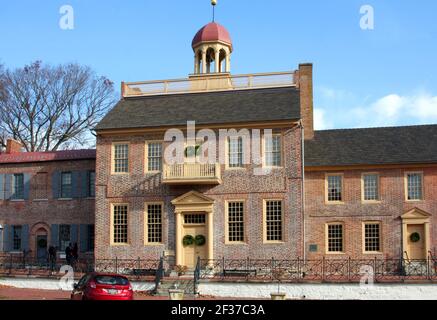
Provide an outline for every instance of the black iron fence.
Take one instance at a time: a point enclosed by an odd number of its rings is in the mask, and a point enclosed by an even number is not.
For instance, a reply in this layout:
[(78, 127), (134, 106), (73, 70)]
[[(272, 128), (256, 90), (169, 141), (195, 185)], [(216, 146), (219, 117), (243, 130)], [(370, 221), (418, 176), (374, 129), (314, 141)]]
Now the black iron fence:
[[(437, 259), (431, 254), (425, 259), (421, 260), (403, 259), (384, 259), (380, 258), (368, 259), (353, 259), (349, 258), (339, 259), (324, 258), (308, 260), (298, 259), (287, 260), (269, 259), (228, 259), (224, 258), (211, 260), (198, 259), (195, 269), (192, 274), (194, 281), (194, 291), (200, 280), (231, 281), (288, 282), (355, 282), (366, 281), (383, 282), (424, 281), (437, 281)], [(77, 276), (91, 271), (117, 273), (126, 275), (135, 279), (145, 278), (158, 283), (175, 268), (174, 260), (169, 258), (145, 259), (94, 259), (90, 257), (81, 257), (71, 265)], [(58, 259), (54, 261), (39, 260), (22, 254), (12, 253), (0, 253), (0, 274), (6, 274), (21, 273), (29, 275), (35, 274), (54, 275), (59, 275), (60, 268), (68, 263), (63, 259)], [(192, 272), (188, 272), (185, 276), (189, 276)]]
[(408, 280), (422, 280), (437, 281), (437, 261), (430, 256), (426, 259), (421, 260), (403, 259), (353, 259), (349, 258), (341, 259), (332, 259), (324, 258), (312, 260), (295, 259), (291, 260), (241, 259), (230, 259), (200, 260), (200, 279), (212, 279), (224, 281), (238, 280), (272, 282), (278, 281), (283, 282), (394, 282), (400, 282)]

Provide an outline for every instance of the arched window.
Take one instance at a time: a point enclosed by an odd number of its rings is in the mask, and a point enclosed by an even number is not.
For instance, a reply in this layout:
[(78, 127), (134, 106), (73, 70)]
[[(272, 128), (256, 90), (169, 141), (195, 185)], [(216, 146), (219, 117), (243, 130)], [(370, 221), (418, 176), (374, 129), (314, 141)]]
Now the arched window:
[(219, 58), (220, 62), (219, 67), (219, 72), (226, 72), (227, 68), (226, 69), (227, 58), (226, 60), (227, 55), (226, 51), (223, 49), (220, 50)]
[(206, 59), (207, 73), (210, 73), (215, 72), (215, 52), (213, 48), (208, 48), (206, 54)]

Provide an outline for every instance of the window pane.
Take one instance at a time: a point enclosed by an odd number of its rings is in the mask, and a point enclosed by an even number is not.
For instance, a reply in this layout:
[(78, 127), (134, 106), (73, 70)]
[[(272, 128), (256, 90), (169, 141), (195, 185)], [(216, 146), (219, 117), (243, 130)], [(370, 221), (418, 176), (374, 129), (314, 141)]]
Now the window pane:
[(128, 241), (128, 227), (127, 212), (128, 210), (127, 205), (115, 205), (113, 208), (113, 242), (116, 243), (127, 243)]
[(184, 217), (184, 224), (205, 224), (206, 222), (206, 215), (204, 214), (185, 214)]
[(63, 172), (61, 175), (61, 198), (72, 198), (72, 176), (71, 172)]
[(147, 238), (148, 243), (162, 243), (162, 204), (148, 204), (147, 207), (147, 226), (148, 230), (147, 234)]
[(20, 226), (13, 226), (13, 250), (21, 250), (22, 236), (22, 227)]
[(128, 171), (128, 155), (129, 149), (128, 144), (116, 144), (114, 147), (114, 172), (117, 173), (127, 173)]
[(61, 251), (65, 251), (66, 247), (67, 248), (71, 241), (70, 236), (70, 225), (60, 225), (59, 228), (59, 246)]
[(88, 225), (87, 231), (88, 233), (87, 241), (88, 239), (87, 246), (87, 251), (92, 251), (94, 250), (95, 232), (95, 226), (93, 225)]
[(273, 135), (271, 139), (265, 139), (265, 162), (266, 166), (280, 166), (281, 164), (281, 136), (277, 135)]
[(148, 146), (148, 171), (161, 171), (162, 165), (162, 144), (160, 143), (149, 143)]
[(88, 180), (89, 186), (89, 192), (88, 196), (91, 197), (95, 197), (95, 173), (94, 171), (90, 171), (89, 174), (89, 182)]
[(13, 199), (24, 199), (24, 175), (22, 174), (14, 174), (14, 178), (13, 185), (14, 187)]
[(413, 173), (415, 174), (409, 174), (407, 175), (408, 183), (408, 200), (421, 200), (422, 198), (422, 174), (418, 173)]
[(229, 167), (233, 168), (234, 167), (242, 167), (243, 165), (243, 141), (242, 137), (229, 137), (229, 151), (228, 149), (229, 157), (228, 161), (229, 163)]
[(278, 200), (273, 201), (266, 201), (266, 241), (282, 241), (282, 201)]
[(228, 241), (233, 242), (244, 242), (244, 202), (229, 202), (228, 205)]
[(367, 174), (363, 176), (364, 192), (364, 200), (369, 201), (375, 201), (379, 199), (378, 180), (378, 175), (374, 174)]
[(328, 176), (328, 201), (342, 201), (342, 176), (338, 175), (339, 176)]
[(368, 252), (379, 252), (380, 250), (380, 224), (378, 223), (367, 223), (364, 230), (365, 234), (364, 236), (365, 238), (365, 251)]
[(343, 225), (339, 224), (335, 224), (337, 225), (328, 225), (328, 251), (331, 252), (343, 252)]

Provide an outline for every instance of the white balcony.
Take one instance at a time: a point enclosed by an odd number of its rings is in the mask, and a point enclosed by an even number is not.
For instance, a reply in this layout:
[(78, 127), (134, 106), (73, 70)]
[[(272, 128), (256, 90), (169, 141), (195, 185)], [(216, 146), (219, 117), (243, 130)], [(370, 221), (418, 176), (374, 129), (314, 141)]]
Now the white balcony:
[(164, 164), (163, 168), (163, 172), (162, 183), (171, 184), (221, 184), (221, 172), (219, 163), (213, 164), (187, 163), (182, 164), (168, 165)]

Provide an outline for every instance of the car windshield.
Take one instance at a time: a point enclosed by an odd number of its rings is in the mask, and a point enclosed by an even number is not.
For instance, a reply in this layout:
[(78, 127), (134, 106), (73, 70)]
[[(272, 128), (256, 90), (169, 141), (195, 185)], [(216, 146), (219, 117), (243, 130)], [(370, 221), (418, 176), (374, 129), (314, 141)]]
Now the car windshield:
[(97, 276), (96, 275), (95, 280), (97, 284), (108, 285), (127, 285), (130, 283), (129, 282), (126, 278), (119, 276)]

